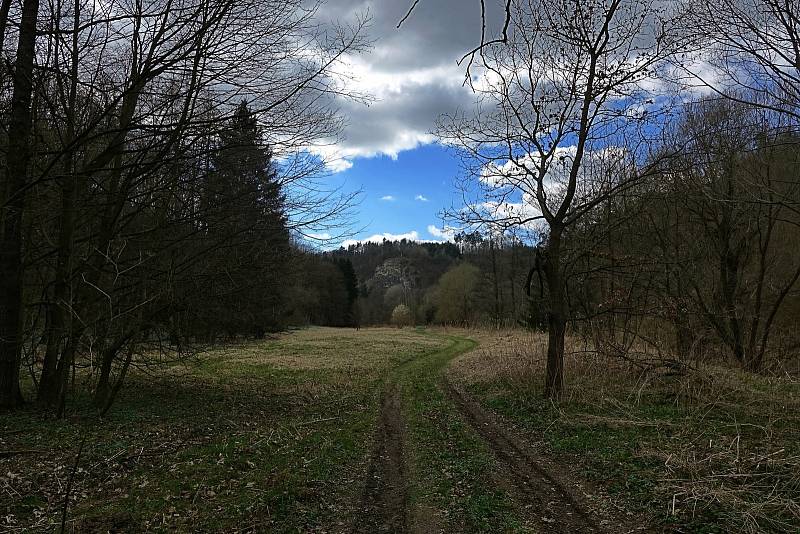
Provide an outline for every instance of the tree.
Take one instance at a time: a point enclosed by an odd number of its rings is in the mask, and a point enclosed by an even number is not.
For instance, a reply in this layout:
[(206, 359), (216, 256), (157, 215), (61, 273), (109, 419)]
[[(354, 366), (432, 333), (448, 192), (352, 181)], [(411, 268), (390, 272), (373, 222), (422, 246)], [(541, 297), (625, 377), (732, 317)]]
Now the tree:
[(545, 396), (558, 399), (563, 389), (564, 343), (569, 312), (565, 286), (564, 242), (570, 228), (607, 199), (641, 179), (648, 171), (637, 167), (643, 148), (635, 140), (649, 114), (643, 111), (653, 96), (646, 91), (644, 82), (652, 80), (680, 40), (668, 27), (668, 13), (642, 0), (581, 1), (549, 2), (542, 0), (518, 0), (509, 3), (508, 27), (502, 38), (485, 43), (472, 54), (470, 69), (476, 61), (484, 73), (471, 84), (481, 97), (476, 117), (454, 116), (445, 119), (438, 130), (441, 138), (460, 147), (472, 172), (464, 187), (467, 208), (450, 215), (468, 224), (488, 224), (502, 228), (517, 227), (528, 228), (544, 222), (547, 237), (542, 245), (542, 269), (547, 286), (548, 345)]
[[(68, 371), (89, 347), (102, 361), (95, 385), (99, 404), (121, 383), (132, 358), (145, 359), (145, 354), (182, 352), (190, 341), (198, 341), (199, 303), (225, 304), (224, 333), (253, 335), (281, 324), (280, 285), (269, 273), (276, 264), (270, 250), (287, 250), (287, 233), (329, 225), (347, 211), (354, 196), (326, 189), (318, 178), (326, 163), (308, 153), (308, 145), (337, 136), (342, 124), (328, 96), (332, 94), (361, 98), (346, 89), (335, 66), (343, 53), (361, 51), (363, 20), (331, 30), (315, 21), (315, 7), (306, 7), (298, 0), (193, 0), (177, 2), (56, 2), (41, 10), (26, 0), (20, 12), (0, 7), (4, 42), (17, 35), (13, 72), (19, 90), (4, 124), (11, 126), (5, 148), (9, 163), (2, 177), (2, 296), (0, 324), (3, 404), (17, 403), (21, 347), (29, 356), (40, 339), (47, 344), (39, 382), (39, 399), (50, 408), (62, 407)], [(220, 156), (238, 142), (229, 121), (238, 103), (245, 98), (249, 114), (239, 112), (239, 131), (260, 139), (239, 151), (246, 162)], [(262, 177), (232, 181), (239, 163), (256, 164), (261, 158)], [(211, 200), (205, 186), (217, 179), (232, 186)], [(28, 158), (29, 139), (37, 140), (36, 158)], [(237, 273), (226, 288), (220, 272)], [(37, 191), (37, 203), (24, 202), (28, 191)], [(220, 216), (218, 201), (229, 206), (228, 218)], [(31, 355), (29, 363), (34, 382), (38, 366)], [(248, 305), (260, 297), (262, 308)], [(36, 16), (44, 20), (37, 33)], [(24, 254), (26, 271), (19, 269)]]
[(346, 321), (348, 326), (359, 326), (359, 315), (356, 303), (359, 294), (358, 281), (352, 262), (349, 258), (339, 258), (335, 261), (342, 274), (344, 285), (347, 292), (348, 300), (348, 308)]
[[(671, 185), (670, 197), (660, 202), (678, 203), (680, 211), (671, 222), (680, 232), (661, 232), (654, 224), (650, 231), (663, 243), (664, 264), (676, 273), (675, 284), (680, 286), (679, 298), (693, 305), (693, 313), (703, 321), (740, 365), (748, 371), (760, 371), (767, 353), (776, 320), (800, 277), (800, 263), (791, 251), (800, 223), (797, 214), (786, 206), (787, 199), (795, 203), (800, 201), (800, 185), (795, 174), (800, 161), (800, 144), (791, 128), (781, 128), (774, 112), (729, 99), (707, 99), (689, 106), (673, 135), (683, 152), (664, 169), (662, 183)], [(664, 219), (650, 215), (651, 222)]]
[(790, 116), (796, 122), (800, 117), (800, 24), (800, 6), (797, 2), (774, 0), (722, 0), (711, 2), (697, 0), (690, 3), (684, 22), (688, 30), (698, 42), (696, 62), (685, 61), (682, 68), (690, 74), (691, 80), (713, 90), (721, 97), (757, 106)]
[(436, 311), (435, 316), (437, 321), (444, 324), (467, 325), (476, 318), (475, 316), (478, 290), (481, 278), (481, 274), (478, 268), (468, 263), (462, 263), (447, 271), (439, 281), (436, 296)]
[[(24, 311), (22, 299), (23, 262), (22, 233), (27, 189), (30, 184), (28, 168), (31, 157), (30, 142), (32, 130), (31, 103), (33, 91), (33, 70), (35, 58), (37, 22), (39, 7), (39, 0), (23, 0), (14, 68), (12, 80), (13, 90), (7, 134), (9, 141), (5, 168), (0, 185), (0, 270), (2, 274), (0, 284), (0, 408), (15, 407), (23, 401), (19, 386), (19, 375), (23, 338), (21, 331)], [(5, 29), (8, 9), (3, 5), (3, 32)]]

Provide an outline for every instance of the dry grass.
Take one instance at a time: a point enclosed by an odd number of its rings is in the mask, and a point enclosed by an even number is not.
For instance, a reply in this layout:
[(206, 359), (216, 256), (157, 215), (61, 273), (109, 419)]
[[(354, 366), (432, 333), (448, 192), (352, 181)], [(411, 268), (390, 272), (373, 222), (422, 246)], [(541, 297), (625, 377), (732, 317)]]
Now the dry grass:
[(257, 366), (267, 364), (273, 367), (290, 370), (379, 370), (387, 368), (392, 362), (388, 355), (403, 353), (411, 345), (417, 350), (425, 351), (441, 346), (441, 341), (411, 329), (383, 328), (372, 328), (364, 330), (318, 327), (314, 327), (302, 331), (300, 335), (292, 334), (281, 334), (275, 341), (280, 342), (249, 343), (216, 350), (202, 355), (206, 359), (225, 361), (229, 365)]
[[(697, 531), (800, 532), (800, 380), (791, 376), (756, 376), (722, 365), (694, 364), (677, 372), (674, 368), (640, 364), (653, 362), (653, 356), (641, 353), (627, 360), (595, 352), (580, 340), (569, 338), (565, 363), (567, 392), (562, 403), (553, 407), (539, 399), (544, 374), (546, 335), (513, 331), (476, 331), (472, 337), (481, 340), (481, 348), (455, 361), (452, 372), (466, 382), (486, 403), (511, 420), (522, 424), (527, 431), (541, 431), (555, 452), (585, 447), (586, 453), (573, 455), (569, 460), (581, 462), (602, 472), (615, 462), (623, 467), (621, 474), (639, 473), (651, 487), (645, 495), (636, 495), (642, 489), (628, 483), (619, 498), (634, 496), (656, 507), (650, 518), (659, 524), (682, 525)], [(630, 446), (629, 455), (601, 448), (619, 438), (622, 448)], [(606, 483), (618, 485), (619, 480), (603, 479)]]

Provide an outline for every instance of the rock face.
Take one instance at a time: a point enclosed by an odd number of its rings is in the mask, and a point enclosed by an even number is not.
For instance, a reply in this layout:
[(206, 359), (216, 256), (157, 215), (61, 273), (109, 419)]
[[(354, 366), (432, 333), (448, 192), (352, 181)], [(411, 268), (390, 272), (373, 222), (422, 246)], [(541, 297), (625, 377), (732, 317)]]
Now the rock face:
[(414, 289), (419, 285), (420, 279), (419, 271), (415, 266), (412, 261), (404, 257), (397, 257), (388, 259), (376, 269), (372, 281), (375, 286), (384, 288), (388, 288), (396, 285), (400, 285), (406, 289)]

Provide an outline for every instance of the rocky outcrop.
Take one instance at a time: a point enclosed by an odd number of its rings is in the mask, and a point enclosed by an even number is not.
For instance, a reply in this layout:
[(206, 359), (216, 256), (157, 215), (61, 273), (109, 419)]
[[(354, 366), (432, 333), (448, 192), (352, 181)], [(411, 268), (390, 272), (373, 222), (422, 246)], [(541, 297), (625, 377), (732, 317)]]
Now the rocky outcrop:
[(388, 259), (376, 269), (372, 280), (373, 286), (387, 288), (392, 286), (399, 285), (407, 289), (413, 289), (419, 286), (420, 280), (420, 275), (418, 270), (410, 259), (403, 257), (397, 257)]

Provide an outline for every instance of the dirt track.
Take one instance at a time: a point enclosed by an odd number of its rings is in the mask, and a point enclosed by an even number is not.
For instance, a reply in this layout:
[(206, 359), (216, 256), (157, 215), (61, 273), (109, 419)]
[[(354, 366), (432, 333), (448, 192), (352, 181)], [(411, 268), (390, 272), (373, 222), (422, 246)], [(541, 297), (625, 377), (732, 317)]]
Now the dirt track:
[[(440, 387), (468, 425), (488, 445), (500, 468), (496, 474), (496, 484), (509, 488), (524, 511), (527, 520), (538, 532), (557, 533), (599, 533), (607, 531), (608, 522), (601, 523), (590, 510), (579, 491), (572, 490), (567, 486), (570, 477), (554, 475), (555, 466), (538, 458), (534, 452), (499, 424), (494, 416), (485, 411), (462, 387), (448, 378), (446, 372), (440, 375)], [(409, 517), (414, 516), (408, 502), (409, 468), (406, 463), (413, 455), (404, 450), (404, 424), (401, 393), (396, 380), (390, 380), (384, 390), (373, 449), (360, 506), (360, 512), (353, 527), (353, 533), (384, 532), (402, 533), (420, 530), (420, 526), (412, 529)], [(398, 374), (404, 365), (394, 371)], [(623, 532), (631, 530), (623, 527)]]
[(353, 532), (362, 533), (389, 532), (400, 533), (408, 532), (407, 513), (407, 482), (403, 451), (403, 425), (402, 421), (400, 396), (396, 383), (389, 383), (384, 391), (376, 434), (374, 451), (369, 465), (365, 487), (361, 502), (361, 512), (353, 527)]
[(501, 476), (515, 486), (524, 505), (530, 506), (531, 514), (543, 532), (564, 533), (587, 532), (605, 532), (589, 516), (577, 501), (576, 497), (550, 475), (530, 453), (527, 449), (505, 430), (494, 422), (494, 418), (488, 414), (460, 387), (444, 376), (442, 384), (445, 390), (471, 427), (486, 441), (498, 460), (502, 470)]

